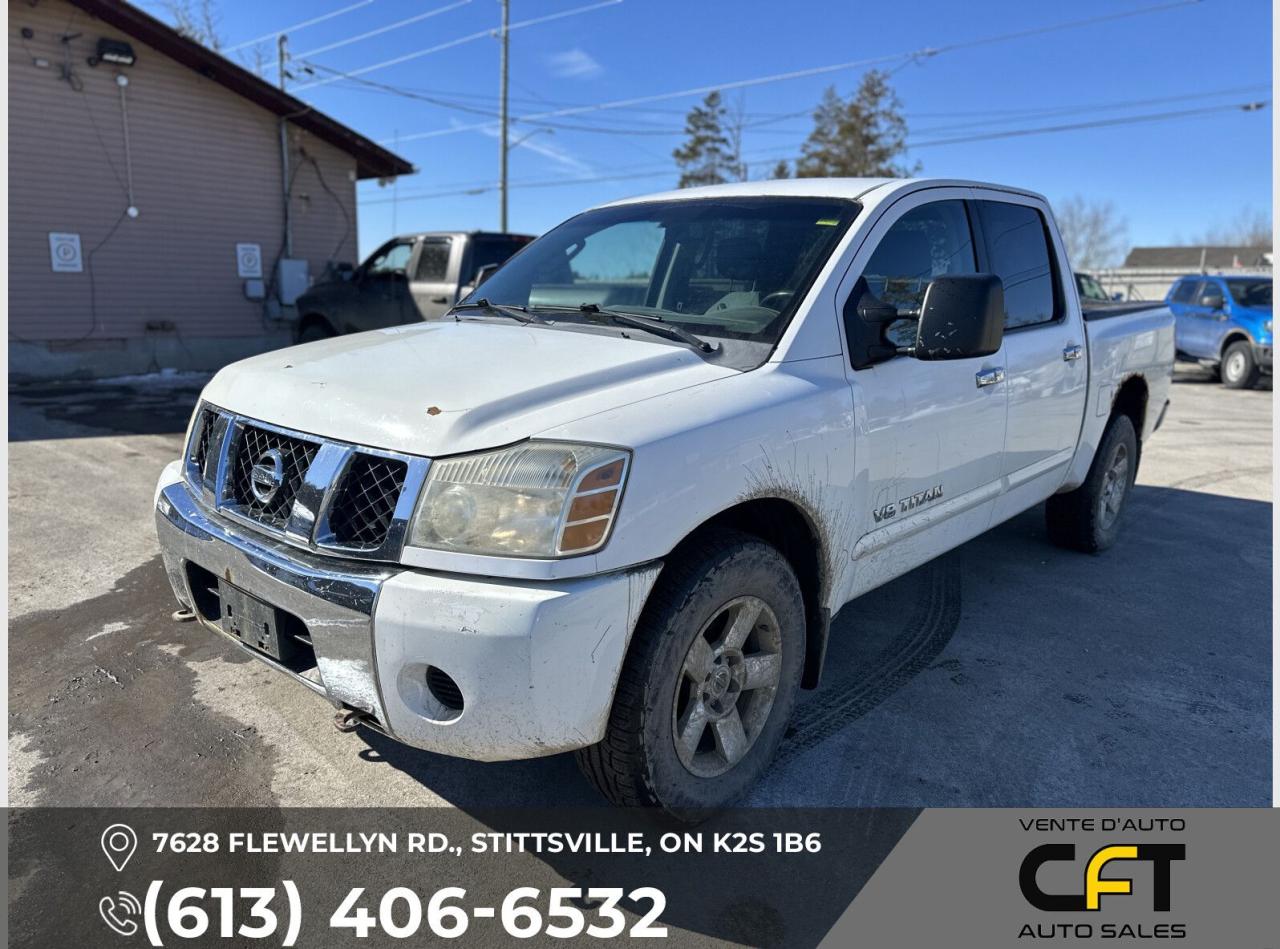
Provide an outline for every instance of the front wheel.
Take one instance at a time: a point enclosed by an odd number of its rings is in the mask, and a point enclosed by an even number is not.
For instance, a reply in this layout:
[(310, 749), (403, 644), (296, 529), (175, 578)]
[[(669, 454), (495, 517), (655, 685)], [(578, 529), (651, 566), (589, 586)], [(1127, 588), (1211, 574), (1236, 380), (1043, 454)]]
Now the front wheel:
[(804, 606), (799, 583), (788, 561), (776, 548), (747, 534), (729, 530), (709, 531), (667, 564), (632, 638), (602, 742), (577, 753), (580, 768), (609, 800), (623, 806), (658, 806), (678, 817), (697, 818), (702, 811), (726, 806), (747, 791), (763, 774), (777, 750), (795, 704), (804, 660), (805, 638)]
[(1221, 381), (1226, 388), (1240, 389), (1253, 388), (1257, 383), (1261, 374), (1254, 358), (1251, 344), (1244, 341), (1238, 341), (1231, 344), (1225, 351), (1221, 365)]

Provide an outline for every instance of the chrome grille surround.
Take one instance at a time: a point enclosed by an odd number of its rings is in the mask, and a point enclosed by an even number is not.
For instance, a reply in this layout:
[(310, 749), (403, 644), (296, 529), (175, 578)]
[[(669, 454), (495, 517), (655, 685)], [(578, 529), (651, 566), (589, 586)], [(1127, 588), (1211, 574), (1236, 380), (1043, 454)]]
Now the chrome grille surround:
[[(185, 478), (199, 500), (219, 515), (300, 548), (339, 557), (398, 562), (412, 514), (430, 464), (429, 459), (352, 444), (284, 428), (201, 402), (186, 453)], [(242, 446), (250, 439), (261, 449), (277, 449), (286, 459), (283, 491), (288, 499), (264, 505), (253, 496), (246, 480), (256, 458), (243, 455)]]

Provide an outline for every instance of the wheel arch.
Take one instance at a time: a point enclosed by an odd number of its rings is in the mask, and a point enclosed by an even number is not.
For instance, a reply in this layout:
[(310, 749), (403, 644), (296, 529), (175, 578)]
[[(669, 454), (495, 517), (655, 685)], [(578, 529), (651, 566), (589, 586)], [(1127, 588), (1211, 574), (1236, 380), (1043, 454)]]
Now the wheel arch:
[(1219, 359), (1220, 363), (1225, 357), (1227, 349), (1236, 342), (1252, 343), (1252, 340), (1248, 334), (1242, 330), (1238, 329), (1232, 329), (1224, 338), (1219, 349)]
[(827, 567), (827, 548), (816, 517), (801, 503), (794, 499), (776, 496), (760, 496), (740, 500), (705, 520), (682, 538), (667, 557), (678, 557), (681, 551), (707, 531), (719, 528), (730, 528), (754, 536), (778, 549), (789, 562), (799, 581), (805, 609), (806, 649), (801, 685), (808, 689), (816, 688), (820, 679), (830, 621), (830, 610), (825, 606), (830, 584)]
[(1123, 415), (1129, 418), (1133, 426), (1138, 444), (1139, 461), (1140, 461), (1149, 399), (1149, 390), (1146, 379), (1139, 375), (1134, 375), (1125, 380), (1118, 390), (1112, 405), (1111, 417)]

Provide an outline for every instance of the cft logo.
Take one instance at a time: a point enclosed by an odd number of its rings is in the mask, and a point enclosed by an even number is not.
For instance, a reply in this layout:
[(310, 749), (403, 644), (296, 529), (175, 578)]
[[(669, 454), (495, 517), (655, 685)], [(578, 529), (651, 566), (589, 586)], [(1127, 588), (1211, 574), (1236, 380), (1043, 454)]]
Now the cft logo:
[(1170, 880), (1172, 862), (1185, 860), (1185, 844), (1171, 844), (1107, 845), (1099, 849), (1090, 857), (1083, 874), (1083, 893), (1046, 893), (1037, 882), (1038, 872), (1045, 863), (1057, 861), (1076, 861), (1076, 849), (1074, 844), (1045, 844), (1032, 849), (1022, 861), (1019, 873), (1019, 884), (1024, 897), (1034, 908), (1047, 912), (1100, 911), (1102, 895), (1133, 895), (1133, 881), (1131, 877), (1103, 877), (1102, 872), (1107, 865), (1124, 861), (1150, 862), (1153, 867), (1152, 910), (1167, 913), (1170, 909)]

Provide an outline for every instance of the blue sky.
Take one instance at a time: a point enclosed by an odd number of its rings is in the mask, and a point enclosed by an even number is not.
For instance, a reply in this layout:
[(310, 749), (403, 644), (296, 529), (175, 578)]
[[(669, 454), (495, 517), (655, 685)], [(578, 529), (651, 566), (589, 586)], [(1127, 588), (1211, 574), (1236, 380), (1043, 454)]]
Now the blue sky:
[[(921, 60), (888, 62), (909, 122), (910, 161), (920, 161), (924, 175), (986, 179), (1031, 187), (1057, 200), (1075, 194), (1115, 203), (1133, 244), (1167, 243), (1228, 224), (1246, 209), (1271, 209), (1272, 108), (1260, 112), (1220, 111), (1160, 121), (950, 144), (925, 144), (993, 132), (1217, 107), (1269, 98), (1271, 13), (1267, 0), (1204, 0), (1158, 12), (948, 51)], [(931, 0), (878, 3), (627, 0), (514, 31), (511, 35), (511, 112), (517, 117), (898, 54), (1158, 5), (1161, 0), (1080, 0), (1074, 3)], [(395, 230), (497, 228), (498, 193), (449, 194), (497, 182), (498, 145), (494, 128), (457, 128), (491, 122), (498, 89), (498, 43), (482, 37), (361, 76), (437, 100), (411, 99), (344, 81), (300, 88), (332, 74), (298, 75), (294, 91), (311, 104), (398, 151), (421, 169), (392, 188), (361, 183), (359, 224), (362, 255)], [(670, 152), (680, 142), (683, 113), (701, 97), (686, 96), (623, 109), (594, 110), (548, 120), (567, 127), (539, 131), (511, 150), (511, 229), (537, 234), (584, 207), (617, 197), (671, 188), (677, 176)], [(496, 27), (497, 0), (214, 0), (221, 34), (228, 46), (359, 3), (359, 8), (291, 32), (290, 49), (302, 55), (403, 20), (442, 10), (395, 29), (307, 57), (321, 67), (349, 72)], [(812, 124), (806, 115), (827, 85), (851, 91), (865, 66), (745, 88), (739, 94), (750, 124), (743, 145), (753, 176), (764, 176), (779, 157), (794, 156)], [(511, 0), (512, 24), (590, 5), (593, 0)], [(537, 127), (515, 123), (513, 139)], [(142, 5), (164, 18), (160, 0)]]

